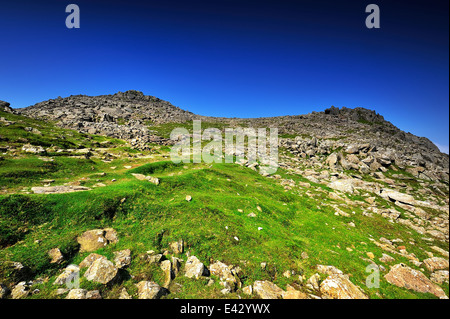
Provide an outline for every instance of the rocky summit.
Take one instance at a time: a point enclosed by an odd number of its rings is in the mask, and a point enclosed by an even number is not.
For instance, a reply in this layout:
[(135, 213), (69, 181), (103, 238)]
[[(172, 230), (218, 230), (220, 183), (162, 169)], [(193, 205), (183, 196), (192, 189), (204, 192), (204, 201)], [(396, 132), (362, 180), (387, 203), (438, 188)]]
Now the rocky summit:
[[(243, 119), (210, 117), (191, 113), (158, 98), (134, 90), (111, 95), (59, 97), (21, 109), (13, 109), (8, 102), (0, 102), (0, 298), (109, 299), (239, 298), (288, 299), (449, 298), (449, 156), (441, 152), (430, 140), (402, 131), (373, 110), (330, 107), (303, 115)], [(171, 131), (179, 126), (193, 135), (193, 120), (201, 120), (204, 128), (218, 128), (223, 134), (226, 128), (278, 128), (278, 170), (272, 173), (261, 170), (262, 163), (243, 160), (233, 163), (175, 163), (170, 161)]]

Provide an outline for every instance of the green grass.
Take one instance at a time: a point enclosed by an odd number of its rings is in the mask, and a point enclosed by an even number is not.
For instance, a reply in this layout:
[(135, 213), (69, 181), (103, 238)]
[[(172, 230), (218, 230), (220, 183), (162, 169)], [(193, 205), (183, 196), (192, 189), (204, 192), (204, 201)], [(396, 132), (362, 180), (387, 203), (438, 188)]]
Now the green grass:
[[(334, 265), (346, 273), (352, 274), (352, 281), (364, 288), (366, 262), (361, 259), (369, 251), (381, 258), (382, 250), (372, 244), (369, 238), (401, 238), (407, 242), (411, 237), (418, 243), (423, 243), (420, 235), (412, 233), (401, 225), (388, 223), (383, 217), (366, 218), (356, 207), (355, 214), (348, 218), (335, 216), (332, 207), (322, 206), (320, 210), (315, 199), (285, 191), (282, 186), (246, 168), (232, 164), (216, 164), (212, 165), (196, 164), (176, 165), (170, 162), (159, 162), (147, 164), (129, 171), (115, 184), (87, 192), (51, 195), (9, 195), (0, 197), (1, 232), (9, 234), (0, 255), (1, 260), (20, 261), (31, 268), (35, 276), (47, 276), (52, 283), (58, 273), (56, 266), (50, 264), (47, 251), (55, 247), (62, 247), (71, 258), (66, 263), (79, 263), (87, 254), (76, 253), (76, 236), (89, 229), (111, 226), (119, 232), (119, 243), (105, 247), (99, 252), (111, 258), (113, 251), (128, 248), (132, 250), (134, 258), (128, 273), (136, 278), (152, 279), (162, 284), (162, 274), (158, 267), (150, 268), (137, 257), (149, 250), (163, 251), (168, 248), (170, 242), (182, 238), (188, 245), (188, 250), (208, 265), (214, 260), (240, 266), (243, 270), (243, 285), (251, 284), (256, 280), (271, 280), (285, 289), (286, 284), (299, 283), (298, 276), (284, 278), (281, 274), (286, 270), (293, 270), (308, 277), (315, 273), (316, 264)], [(204, 282), (189, 280), (181, 276), (173, 282), (182, 286), (166, 298), (221, 297), (219, 285), (208, 287)], [(422, 298), (427, 296), (394, 287), (382, 280), (382, 286), (378, 291), (365, 290), (372, 298)], [(130, 172), (155, 175), (162, 180), (159, 186), (129, 177)], [(111, 296), (119, 291), (117, 287), (100, 287), (103, 292)], [(138, 281), (129, 279), (119, 284), (129, 288)], [(408, 246), (419, 258), (426, 258), (422, 251)], [(51, 294), (53, 288), (44, 286), (42, 294)], [(304, 250), (311, 257), (303, 261), (301, 254)], [(265, 261), (269, 266), (263, 271), (259, 265)], [(347, 225), (351, 220), (358, 226), (352, 229)], [(82, 285), (89, 289), (92, 284), (82, 281)], [(189, 203), (185, 199), (186, 194), (194, 199)], [(247, 217), (250, 212), (257, 214), (256, 218)], [(346, 247), (354, 247), (352, 252), (347, 252)], [(398, 262), (409, 262), (396, 257)]]
[[(135, 157), (140, 151), (129, 148), (124, 142), (97, 136), (89, 136), (19, 116), (1, 113), (6, 119), (17, 122), (10, 127), (0, 126), (0, 146), (12, 146), (19, 149), (15, 154), (6, 153), (0, 161), (0, 215), (0, 282), (11, 283), (15, 277), (5, 261), (19, 261), (31, 270), (30, 278), (43, 278), (44, 282), (35, 286), (42, 292), (29, 298), (64, 298), (53, 295), (56, 288), (52, 284), (62, 268), (72, 263), (79, 264), (89, 253), (80, 253), (76, 237), (88, 229), (112, 227), (119, 233), (119, 242), (96, 251), (112, 260), (114, 251), (129, 248), (132, 252), (132, 265), (122, 272), (122, 281), (106, 286), (91, 283), (82, 278), (81, 288), (100, 290), (104, 297), (117, 298), (123, 286), (132, 294), (136, 292), (135, 284), (141, 280), (152, 280), (163, 284), (163, 274), (158, 266), (148, 264), (141, 257), (148, 249), (162, 252), (168, 248), (170, 242), (182, 239), (186, 242), (189, 253), (196, 256), (208, 266), (216, 260), (242, 268), (242, 286), (251, 285), (256, 280), (271, 280), (285, 290), (287, 284), (295, 284), (304, 290), (304, 284), (299, 279), (299, 274), (308, 278), (317, 272), (317, 264), (332, 265), (351, 275), (351, 281), (358, 285), (372, 298), (427, 298), (434, 297), (399, 288), (389, 284), (382, 277), (380, 289), (368, 289), (365, 285), (367, 261), (367, 252), (373, 252), (377, 261), (384, 251), (371, 241), (381, 237), (402, 239), (408, 250), (422, 260), (428, 257), (425, 251), (430, 244), (449, 250), (444, 243), (437, 241), (430, 243), (424, 240), (422, 235), (398, 223), (392, 223), (377, 214), (372, 217), (363, 216), (364, 207), (358, 204), (367, 196), (376, 196), (377, 206), (388, 208), (393, 204), (373, 194), (342, 195), (353, 204), (329, 199), (328, 194), (333, 191), (324, 185), (310, 182), (303, 176), (279, 169), (277, 173), (282, 179), (311, 184), (310, 188), (294, 187), (287, 191), (279, 180), (261, 176), (251, 169), (234, 164), (175, 164), (167, 160), (169, 148), (153, 145), (154, 149), (146, 153), (151, 158)], [(208, 280), (187, 279), (181, 273), (169, 286), (171, 293), (164, 298), (223, 298), (217, 277), (213, 285), (207, 285)], [(115, 154), (120, 157), (106, 163), (99, 157), (77, 157), (69, 152), (47, 154), (53, 161), (43, 161), (41, 157), (22, 153), (19, 148), (25, 143), (66, 148), (107, 147), (110, 154)], [(30, 187), (42, 185), (42, 179), (53, 179), (55, 185), (82, 185), (93, 188), (89, 191), (63, 194), (41, 195), (30, 194)], [(66, 257), (62, 265), (50, 264), (48, 250), (59, 247)], [(164, 137), (181, 124), (165, 124), (151, 127)], [(160, 178), (159, 186), (134, 178), (131, 173), (150, 175)], [(42, 131), (42, 136), (26, 132), (22, 127), (34, 127)], [(334, 204), (351, 217), (335, 216)], [(415, 268), (406, 258), (394, 255), (395, 263), (403, 262)], [(387, 178), (397, 174), (410, 175), (400, 170), (386, 172)], [(239, 291), (226, 298), (250, 298)], [(287, 270), (295, 271), (296, 275), (286, 279), (282, 274)], [(202, 128), (217, 127), (217, 123), (202, 123)], [(440, 214), (434, 210), (423, 208), (432, 215)], [(192, 123), (183, 123), (182, 127), (192, 129)], [(301, 252), (306, 252), (310, 257), (303, 260)], [(263, 262), (268, 264), (264, 270), (259, 266)], [(374, 181), (371, 176), (362, 176), (366, 180)], [(191, 202), (185, 200), (187, 195), (193, 196)], [(101, 182), (107, 187), (93, 187)], [(444, 283), (443, 287), (448, 295), (448, 285)], [(255, 218), (249, 217), (249, 213), (257, 214)], [(348, 226), (352, 221), (357, 227)], [(181, 256), (186, 262), (187, 254)]]

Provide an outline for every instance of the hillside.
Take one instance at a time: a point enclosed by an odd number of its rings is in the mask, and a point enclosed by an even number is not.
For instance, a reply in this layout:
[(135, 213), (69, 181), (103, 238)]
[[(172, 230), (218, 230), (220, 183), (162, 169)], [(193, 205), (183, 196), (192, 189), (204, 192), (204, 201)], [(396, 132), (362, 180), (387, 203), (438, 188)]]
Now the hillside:
[[(449, 158), (427, 139), (403, 132), (374, 111), (363, 109), (332, 108), (304, 115), (248, 119), (213, 118), (190, 113), (157, 98), (133, 90), (122, 93), (93, 97), (79, 95), (42, 102), (24, 109), (11, 109), (7, 103), (0, 104), (0, 272), (1, 298), (263, 298), (306, 299), (333, 298), (446, 298), (449, 293), (448, 273), (449, 211)], [(259, 174), (258, 166), (243, 162), (232, 164), (175, 164), (170, 161), (170, 131), (177, 126), (191, 130), (193, 119), (201, 119), (204, 128), (209, 127), (279, 127), (279, 170), (274, 174)], [(369, 288), (366, 280), (375, 268), (379, 271), (379, 287)], [(66, 286), (66, 279), (79, 272), (79, 290)]]

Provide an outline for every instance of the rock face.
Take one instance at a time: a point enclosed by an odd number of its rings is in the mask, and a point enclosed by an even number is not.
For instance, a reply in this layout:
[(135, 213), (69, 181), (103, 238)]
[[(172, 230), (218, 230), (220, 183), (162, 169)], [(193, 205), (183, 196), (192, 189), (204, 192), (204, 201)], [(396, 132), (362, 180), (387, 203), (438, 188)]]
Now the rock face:
[(284, 291), (276, 285), (274, 283), (267, 281), (255, 281), (253, 287), (253, 291), (256, 295), (258, 297), (262, 299), (282, 299), (283, 297)]
[(355, 285), (349, 280), (348, 276), (340, 274), (333, 274), (326, 278), (320, 285), (320, 292), (322, 293), (322, 297), (328, 299), (368, 299), (367, 295), (365, 295), (359, 287)]
[(448, 299), (445, 293), (440, 287), (435, 284), (429, 279), (421, 272), (413, 269), (403, 264), (398, 264), (393, 266), (387, 275), (385, 275), (385, 279), (390, 283), (397, 286), (423, 293), (430, 293), (442, 299)]
[(105, 258), (99, 258), (93, 262), (84, 275), (84, 276), (88, 281), (92, 281), (103, 284), (107, 284), (113, 280), (116, 277), (118, 270), (113, 263), (109, 261)]

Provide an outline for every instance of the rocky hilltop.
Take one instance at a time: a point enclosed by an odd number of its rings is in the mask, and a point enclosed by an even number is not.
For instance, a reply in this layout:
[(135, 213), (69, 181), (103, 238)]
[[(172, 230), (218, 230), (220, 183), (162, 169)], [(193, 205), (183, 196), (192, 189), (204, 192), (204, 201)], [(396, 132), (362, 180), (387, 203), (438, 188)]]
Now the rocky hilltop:
[(359, 162), (349, 165), (347, 159), (342, 162), (343, 154), (338, 152), (338, 166), (347, 169), (370, 170), (371, 158), (375, 156), (382, 165), (395, 162), (402, 167), (415, 167), (414, 174), (428, 180), (449, 182), (449, 156), (440, 152), (438, 148), (429, 139), (404, 132), (375, 112), (364, 108), (337, 108), (333, 106), (321, 112), (314, 112), (304, 115), (244, 119), (218, 118), (198, 115), (191, 113), (153, 96), (145, 95), (141, 92), (132, 90), (111, 95), (91, 96), (79, 95), (48, 100), (16, 111), (23, 115), (38, 119), (50, 120), (65, 128), (75, 129), (81, 132), (102, 135), (127, 140), (136, 148), (145, 149), (148, 143), (170, 144), (169, 140), (160, 136), (151, 130), (152, 126), (169, 123), (182, 123), (198, 119), (208, 122), (220, 123), (233, 127), (241, 126), (248, 127), (277, 127), (282, 138), (280, 142), (297, 156), (315, 161), (320, 157), (315, 155), (328, 155), (341, 149), (366, 156), (364, 162)]

